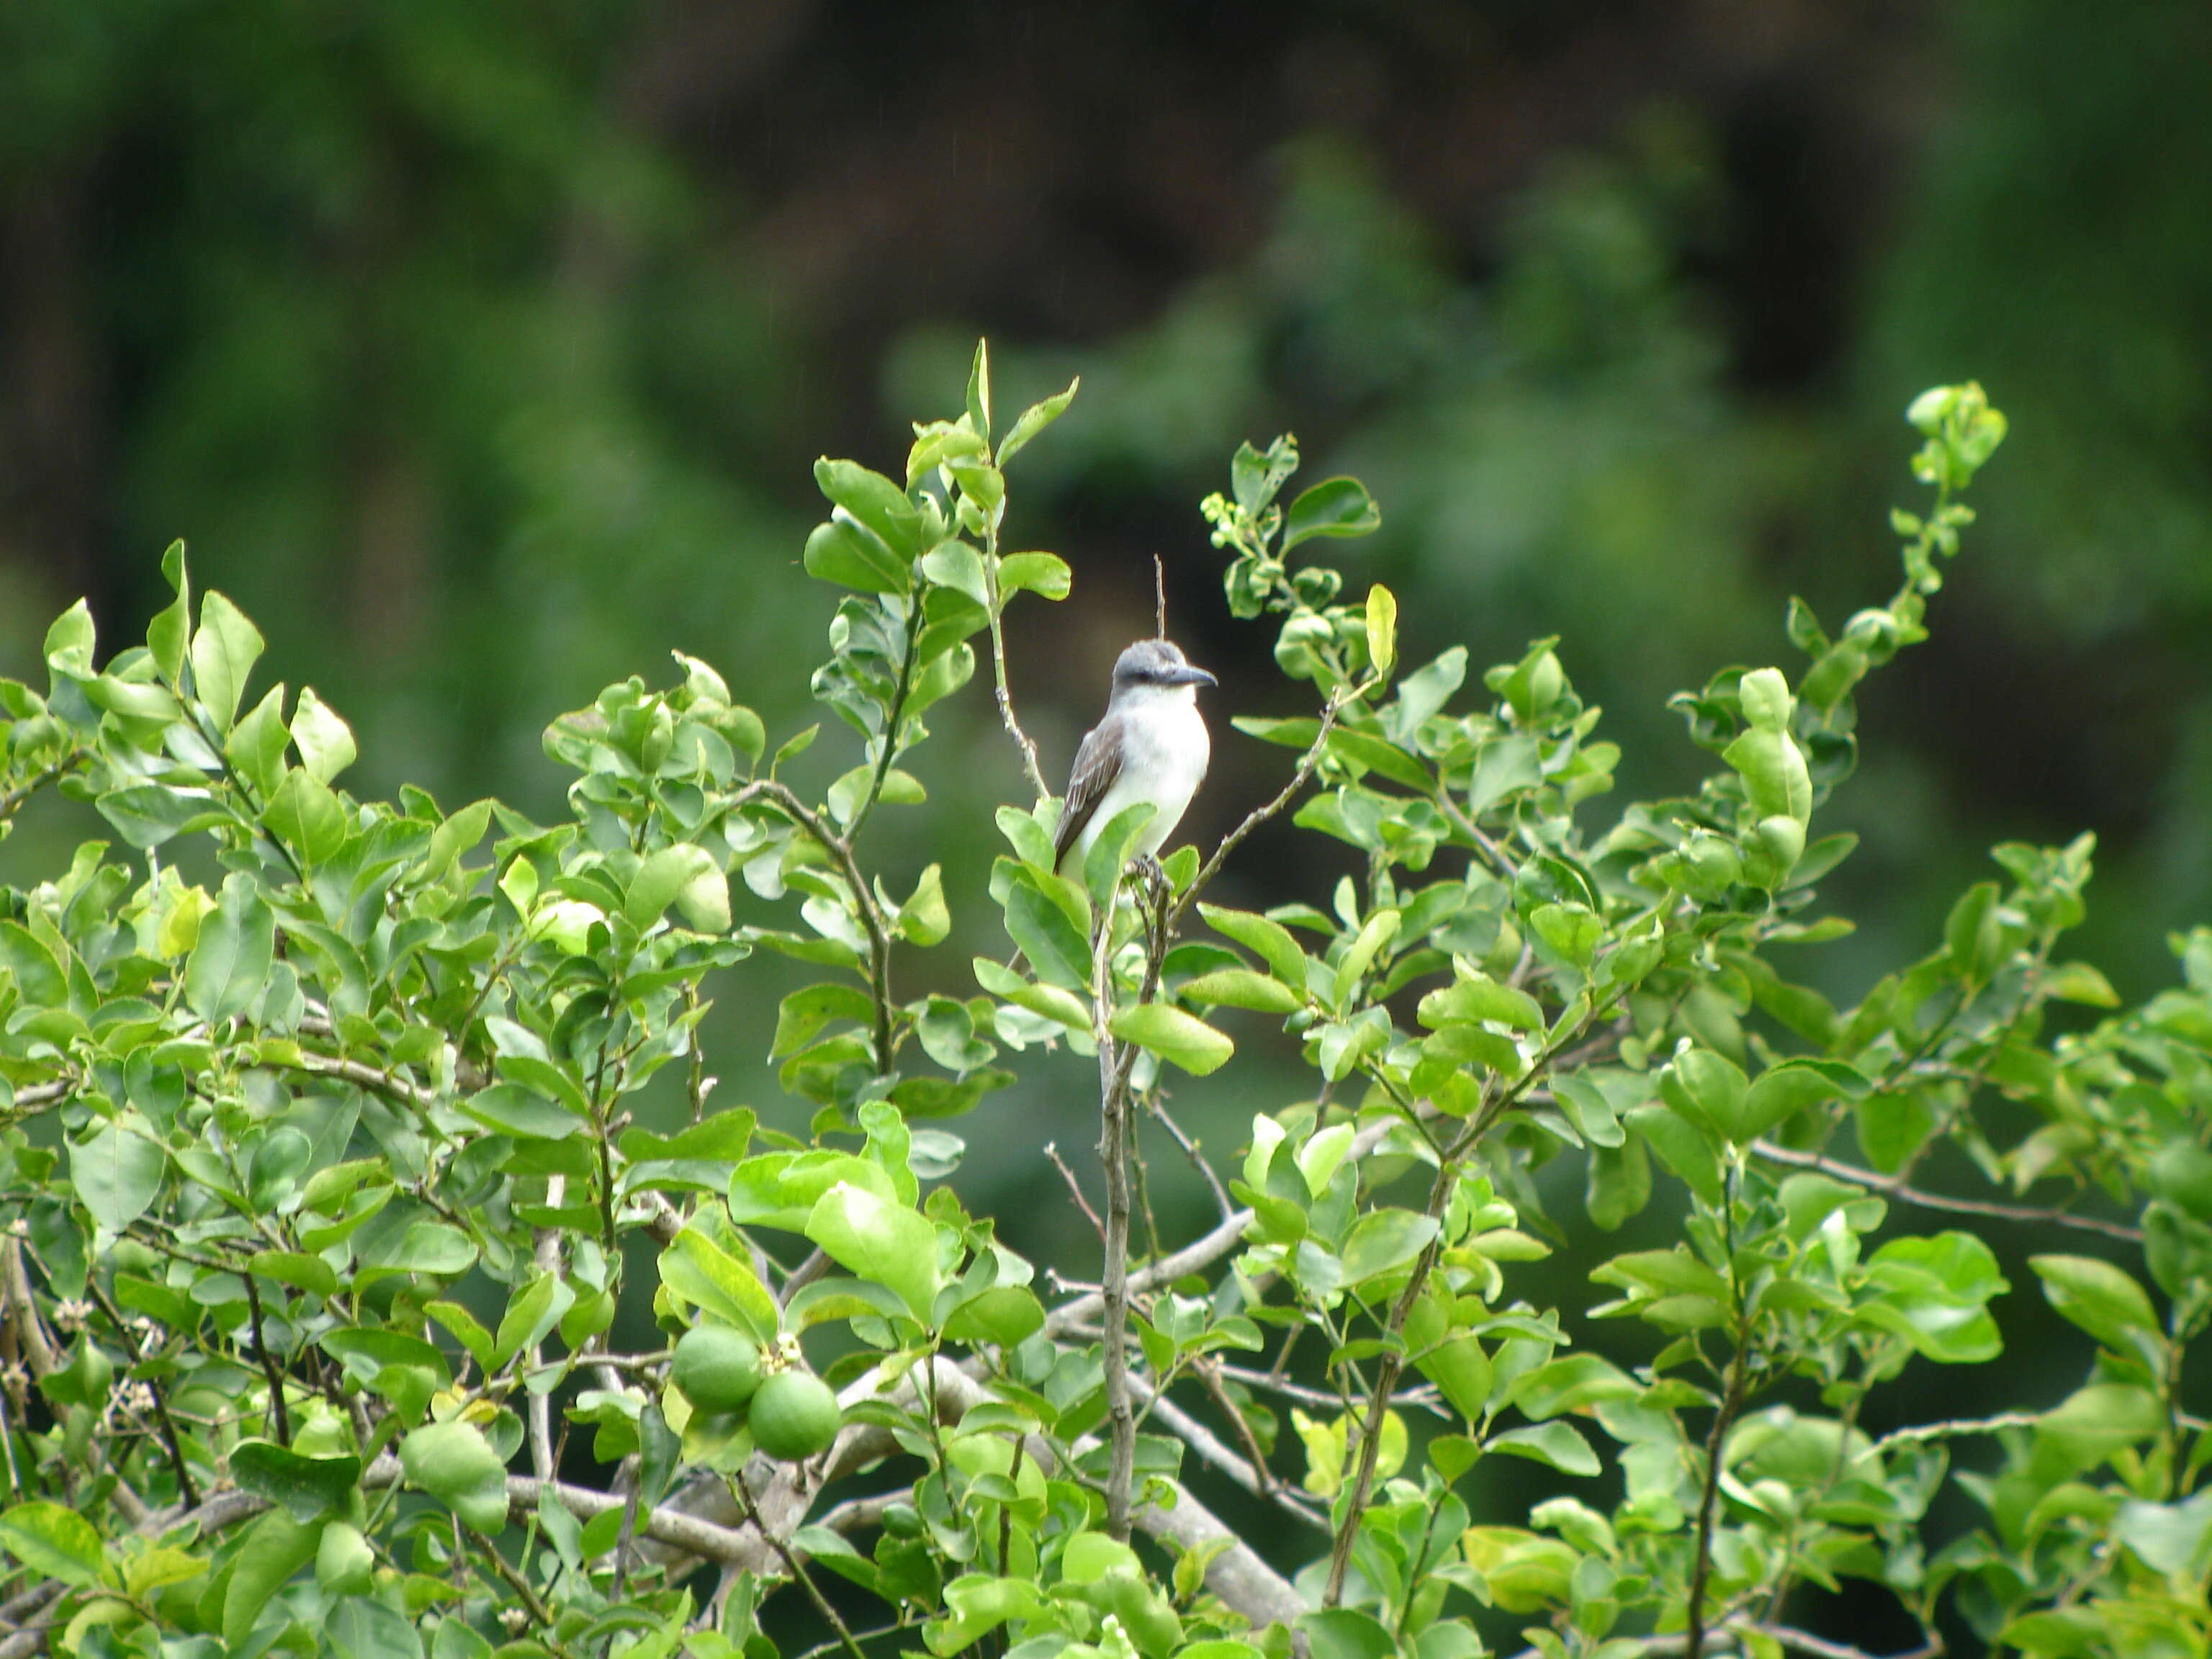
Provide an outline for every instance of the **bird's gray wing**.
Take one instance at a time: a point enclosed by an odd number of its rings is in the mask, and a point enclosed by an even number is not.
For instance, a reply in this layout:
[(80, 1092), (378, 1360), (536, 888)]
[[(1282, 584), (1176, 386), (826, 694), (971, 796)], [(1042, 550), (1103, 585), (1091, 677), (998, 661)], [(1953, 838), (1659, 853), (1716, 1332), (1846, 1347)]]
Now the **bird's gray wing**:
[(1109, 715), (1086, 735), (1078, 750), (1055, 835), (1054, 857), (1055, 871), (1090, 822), (1120, 774), (1123, 753), (1120, 715)]

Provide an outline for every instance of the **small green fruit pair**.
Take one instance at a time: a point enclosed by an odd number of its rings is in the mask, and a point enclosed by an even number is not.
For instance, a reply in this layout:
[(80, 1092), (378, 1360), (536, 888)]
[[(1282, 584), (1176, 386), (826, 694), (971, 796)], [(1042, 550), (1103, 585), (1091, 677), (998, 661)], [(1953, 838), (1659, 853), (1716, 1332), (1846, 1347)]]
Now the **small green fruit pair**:
[(670, 1377), (694, 1408), (712, 1415), (744, 1411), (756, 1444), (769, 1455), (786, 1461), (799, 1460), (827, 1449), (837, 1433), (842, 1416), (834, 1393), (817, 1376), (794, 1366), (765, 1376), (758, 1346), (741, 1333), (722, 1327), (702, 1325), (686, 1333), (677, 1343)]

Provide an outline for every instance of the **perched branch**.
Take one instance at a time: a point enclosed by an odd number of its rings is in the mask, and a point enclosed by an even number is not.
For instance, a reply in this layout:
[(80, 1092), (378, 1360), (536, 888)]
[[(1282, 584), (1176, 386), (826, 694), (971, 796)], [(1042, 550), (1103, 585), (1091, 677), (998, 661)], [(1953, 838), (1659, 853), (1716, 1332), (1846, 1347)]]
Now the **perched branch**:
[(1135, 1426), (1127, 1346), (1131, 1201), (1128, 1164), (1127, 1072), (1109, 1025), (1114, 1010), (1114, 916), (1110, 903), (1099, 918), (1093, 945), (1093, 1032), (1101, 1081), (1100, 1157), (1105, 1170), (1106, 1206), (1101, 1297), (1104, 1325), (1102, 1352), (1109, 1439), (1109, 1466), (1105, 1494), (1105, 1526), (1109, 1538), (1125, 1541), (1128, 1535)]

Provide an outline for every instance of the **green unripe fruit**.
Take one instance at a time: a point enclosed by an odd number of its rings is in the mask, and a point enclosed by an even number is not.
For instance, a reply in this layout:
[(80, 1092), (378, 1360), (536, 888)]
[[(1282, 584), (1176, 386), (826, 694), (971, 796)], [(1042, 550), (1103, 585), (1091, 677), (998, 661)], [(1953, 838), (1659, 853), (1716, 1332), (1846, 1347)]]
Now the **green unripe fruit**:
[(785, 1461), (798, 1461), (825, 1450), (835, 1440), (842, 1418), (836, 1397), (829, 1386), (810, 1372), (793, 1370), (779, 1372), (763, 1381), (750, 1403), (749, 1422), (757, 1446), (768, 1455)]
[(2150, 1183), (2154, 1192), (2198, 1220), (2212, 1221), (2212, 1152), (2193, 1143), (2183, 1142), (2167, 1146), (2154, 1158), (2150, 1169)]
[(467, 1526), (478, 1532), (494, 1535), (505, 1528), (507, 1513), (505, 1466), (473, 1425), (459, 1420), (426, 1425), (406, 1436), (399, 1452), (408, 1482), (450, 1506)]
[(686, 1333), (676, 1345), (670, 1378), (694, 1407), (704, 1413), (738, 1412), (752, 1399), (762, 1381), (761, 1355), (757, 1346), (743, 1334), (725, 1327), (702, 1325)]
[(361, 1532), (353, 1525), (334, 1520), (325, 1526), (316, 1557), (317, 1582), (325, 1591), (333, 1595), (358, 1595), (367, 1593), (373, 1586), (375, 1565), (374, 1554)]

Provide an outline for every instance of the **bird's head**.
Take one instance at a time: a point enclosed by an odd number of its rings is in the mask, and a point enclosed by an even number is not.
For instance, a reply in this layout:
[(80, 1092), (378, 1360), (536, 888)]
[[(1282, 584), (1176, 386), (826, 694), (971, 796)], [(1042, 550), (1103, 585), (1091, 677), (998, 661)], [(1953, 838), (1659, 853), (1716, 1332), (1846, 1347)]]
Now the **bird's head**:
[(1168, 696), (1187, 702), (1194, 701), (1196, 686), (1218, 684), (1213, 674), (1191, 665), (1179, 647), (1166, 639), (1146, 639), (1130, 645), (1119, 655), (1113, 672), (1111, 700), (1117, 704), (1136, 699)]

